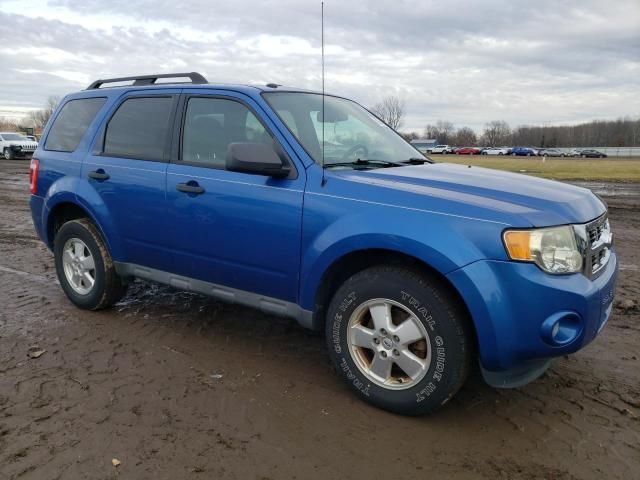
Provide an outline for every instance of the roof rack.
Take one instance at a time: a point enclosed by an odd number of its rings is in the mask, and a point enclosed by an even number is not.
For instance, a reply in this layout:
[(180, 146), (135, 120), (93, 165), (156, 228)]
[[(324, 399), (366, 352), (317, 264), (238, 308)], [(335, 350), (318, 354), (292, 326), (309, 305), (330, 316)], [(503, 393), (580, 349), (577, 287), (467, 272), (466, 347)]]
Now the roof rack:
[[(196, 72), (189, 72), (187, 73), (157, 74), (105, 79), (100, 79), (95, 81), (86, 88), (88, 90), (101, 88), (104, 84), (128, 81), (135, 81), (131, 86), (154, 85), (158, 79), (165, 78), (189, 78), (192, 84), (207, 84), (208, 82), (204, 76)], [(179, 82), (182, 83), (189, 83), (187, 82)]]

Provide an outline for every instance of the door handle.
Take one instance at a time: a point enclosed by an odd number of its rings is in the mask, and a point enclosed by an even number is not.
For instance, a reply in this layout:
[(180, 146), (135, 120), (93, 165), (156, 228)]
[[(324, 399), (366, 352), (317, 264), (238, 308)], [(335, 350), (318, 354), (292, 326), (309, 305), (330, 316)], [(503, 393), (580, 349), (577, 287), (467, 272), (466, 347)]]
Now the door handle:
[(99, 169), (95, 171), (91, 171), (88, 173), (88, 177), (94, 179), (101, 181), (107, 180), (111, 177), (104, 171), (105, 170)]
[(197, 194), (201, 194), (205, 192), (205, 189), (197, 184), (196, 182), (190, 182), (188, 183), (180, 183), (176, 185), (176, 190), (187, 193)]

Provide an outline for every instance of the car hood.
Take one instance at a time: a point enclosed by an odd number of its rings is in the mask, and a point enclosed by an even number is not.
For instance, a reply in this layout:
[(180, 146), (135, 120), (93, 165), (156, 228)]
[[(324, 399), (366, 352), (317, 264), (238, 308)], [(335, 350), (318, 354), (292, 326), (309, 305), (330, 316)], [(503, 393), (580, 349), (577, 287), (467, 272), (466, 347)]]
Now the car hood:
[(403, 192), (418, 194), (422, 200), (409, 206), (458, 215), (471, 216), (521, 226), (526, 223), (532, 226), (547, 226), (574, 223), (585, 223), (603, 214), (607, 210), (602, 201), (588, 189), (550, 180), (519, 174), (477, 167), (444, 163), (355, 171), (351, 170), (341, 172), (340, 176), (351, 181), (362, 182)]

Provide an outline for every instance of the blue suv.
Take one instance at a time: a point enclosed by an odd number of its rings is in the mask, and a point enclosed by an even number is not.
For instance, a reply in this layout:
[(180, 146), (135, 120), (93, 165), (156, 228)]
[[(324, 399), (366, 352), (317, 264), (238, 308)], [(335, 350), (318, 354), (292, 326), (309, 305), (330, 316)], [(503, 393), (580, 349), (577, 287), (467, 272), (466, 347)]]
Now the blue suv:
[(213, 85), (196, 73), (99, 80), (83, 91), (65, 97), (50, 120), (30, 166), (31, 210), (37, 233), (53, 252), (60, 285), (75, 306), (96, 311), (118, 302), (134, 278), (158, 282), (296, 319), (302, 326), (325, 333), (329, 353), (339, 375), (365, 401), (394, 412), (413, 415), (435, 411), (456, 393), (475, 364), (491, 386), (508, 387), (523, 385), (543, 373), (552, 358), (577, 351), (595, 338), (610, 317), (618, 266), (605, 204), (586, 189), (522, 175), (430, 161), (364, 107), (345, 98), (271, 84), (265, 86)]

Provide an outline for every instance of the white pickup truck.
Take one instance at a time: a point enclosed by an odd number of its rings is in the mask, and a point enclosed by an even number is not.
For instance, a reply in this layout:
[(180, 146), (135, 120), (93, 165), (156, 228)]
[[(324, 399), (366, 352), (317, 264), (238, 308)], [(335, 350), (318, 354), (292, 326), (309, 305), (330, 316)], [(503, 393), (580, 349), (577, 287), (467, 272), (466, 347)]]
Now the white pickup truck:
[(21, 133), (13, 132), (0, 132), (0, 151), (5, 159), (10, 160), (16, 158), (31, 158), (39, 143), (29, 139)]

